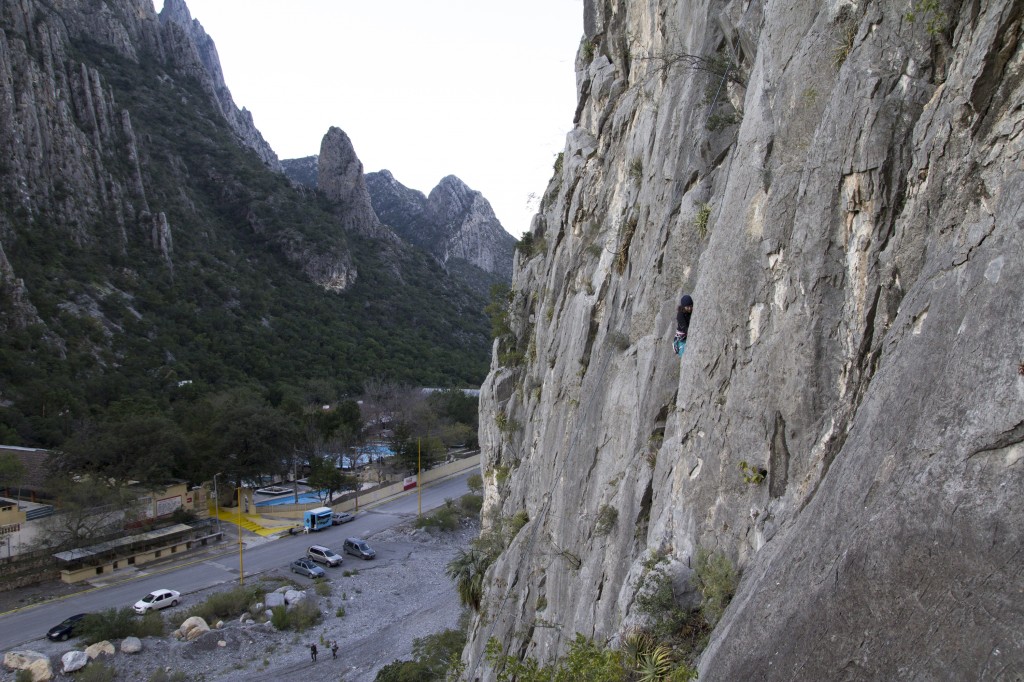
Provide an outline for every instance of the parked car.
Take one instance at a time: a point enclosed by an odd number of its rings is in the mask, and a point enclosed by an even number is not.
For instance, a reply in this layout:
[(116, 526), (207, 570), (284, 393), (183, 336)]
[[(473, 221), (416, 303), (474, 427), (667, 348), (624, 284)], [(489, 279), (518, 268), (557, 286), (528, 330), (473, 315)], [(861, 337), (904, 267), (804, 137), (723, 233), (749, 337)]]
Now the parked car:
[(343, 561), (343, 557), (327, 547), (320, 545), (313, 545), (308, 548), (307, 553), (308, 558), (321, 563), (324, 563), (332, 567), (341, 565)]
[(162, 609), (171, 606), (177, 606), (180, 600), (180, 592), (166, 589), (160, 589), (150, 593), (134, 604), (133, 608), (136, 613), (143, 614), (149, 611)]
[(370, 560), (376, 557), (375, 551), (363, 540), (359, 538), (351, 537), (344, 541), (343, 549), (345, 553), (351, 554), (366, 560)]
[(59, 624), (53, 627), (47, 632), (47, 636), (50, 640), (57, 641), (65, 641), (72, 637), (77, 635), (77, 630), (81, 627), (83, 620), (87, 614), (81, 613), (70, 616)]
[(304, 557), (291, 562), (290, 571), (312, 578), (325, 577), (325, 571), (311, 559)]
[(351, 513), (345, 512), (339, 512), (333, 514), (333, 525), (340, 525), (352, 521), (355, 517)]

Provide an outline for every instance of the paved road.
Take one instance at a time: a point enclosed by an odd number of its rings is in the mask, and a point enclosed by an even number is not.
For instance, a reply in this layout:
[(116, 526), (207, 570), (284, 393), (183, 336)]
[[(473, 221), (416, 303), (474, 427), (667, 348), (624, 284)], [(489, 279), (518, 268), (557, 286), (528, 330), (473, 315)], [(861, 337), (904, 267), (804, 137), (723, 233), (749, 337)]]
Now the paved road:
[[(307, 535), (288, 536), (243, 549), (240, 556), (237, 543), (226, 542), (223, 551), (208, 552), (199, 557), (185, 555), (180, 562), (153, 568), (142, 567), (108, 585), (97, 587), (56, 600), (0, 614), (0, 651), (8, 651), (44, 636), (49, 628), (75, 613), (98, 611), (113, 607), (129, 606), (152, 590), (162, 588), (174, 589), (181, 592), (187, 605), (189, 594), (220, 585), (238, 585), (240, 566), (244, 571), (243, 581), (256, 580), (259, 573), (287, 567), (291, 561), (303, 555), (308, 544), (324, 544), (341, 553), (343, 539), (352, 536), (371, 538), (376, 533), (416, 517), (419, 503), (417, 492), (413, 490), (359, 512), (354, 521)], [(468, 492), (466, 480), (475, 468), (446, 479), (434, 482), (422, 489), (422, 509), (424, 513), (444, 503), (445, 499), (455, 499)], [(362, 560), (346, 554), (344, 566), (362, 567)], [(388, 547), (376, 547), (379, 560), (387, 560), (390, 552)]]

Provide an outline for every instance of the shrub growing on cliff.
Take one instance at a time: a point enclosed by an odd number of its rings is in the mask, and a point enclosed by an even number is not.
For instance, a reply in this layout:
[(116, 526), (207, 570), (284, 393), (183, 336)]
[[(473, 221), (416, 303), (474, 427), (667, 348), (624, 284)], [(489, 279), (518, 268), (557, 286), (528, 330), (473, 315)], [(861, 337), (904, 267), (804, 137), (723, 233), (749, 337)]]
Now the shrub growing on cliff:
[(724, 555), (717, 553), (712, 553), (706, 550), (701, 550), (697, 552), (695, 571), (695, 578), (697, 586), (703, 598), (701, 606), (701, 614), (710, 626), (714, 626), (718, 622), (735, 593), (739, 579), (738, 575), (730, 560)]
[(483, 583), (484, 575), (493, 558), (481, 551), (474, 549), (468, 551), (462, 550), (449, 562), (446, 568), (446, 574), (455, 582), (460, 601), (464, 605), (476, 611), (480, 610), (483, 593)]
[(628, 671), (623, 662), (623, 656), (620, 651), (604, 647), (578, 633), (566, 654), (550, 666), (541, 666), (533, 657), (521, 661), (513, 656), (503, 654), (500, 643), (493, 638), (488, 641), (485, 651), (485, 659), (495, 672), (498, 682), (569, 682), (573, 681), (602, 682), (623, 682), (629, 679)]
[(709, 203), (702, 203), (699, 207), (693, 223), (698, 236), (702, 239), (706, 239), (709, 229), (709, 220), (711, 213), (711, 207)]
[(595, 527), (595, 534), (602, 536), (607, 535), (617, 523), (618, 517), (618, 510), (613, 506), (605, 504), (601, 506), (598, 512)]
[(397, 660), (383, 667), (376, 676), (375, 682), (406, 682), (449, 679), (461, 673), (460, 655), (466, 641), (465, 631), (454, 629), (449, 629), (441, 632), (414, 639), (412, 652), (414, 660), (406, 661)]

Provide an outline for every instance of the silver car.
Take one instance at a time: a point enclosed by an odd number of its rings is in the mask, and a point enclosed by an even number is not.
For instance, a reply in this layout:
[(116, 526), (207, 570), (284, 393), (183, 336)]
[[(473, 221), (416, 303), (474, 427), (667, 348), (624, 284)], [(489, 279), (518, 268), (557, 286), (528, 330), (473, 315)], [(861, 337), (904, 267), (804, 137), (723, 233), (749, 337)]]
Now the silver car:
[(290, 571), (312, 578), (319, 578), (325, 576), (325, 571), (312, 560), (308, 558), (303, 557), (292, 562), (290, 566)]

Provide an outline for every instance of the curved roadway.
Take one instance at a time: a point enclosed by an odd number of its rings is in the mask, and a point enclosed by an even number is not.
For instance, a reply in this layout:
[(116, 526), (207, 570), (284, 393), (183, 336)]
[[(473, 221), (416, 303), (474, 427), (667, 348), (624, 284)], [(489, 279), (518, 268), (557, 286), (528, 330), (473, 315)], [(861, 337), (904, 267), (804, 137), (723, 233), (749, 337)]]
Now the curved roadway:
[[(222, 584), (238, 584), (240, 568), (244, 569), (243, 581), (257, 580), (259, 573), (288, 566), (291, 561), (303, 555), (308, 544), (325, 544), (340, 552), (344, 538), (352, 536), (369, 538), (372, 547), (372, 534), (417, 517), (418, 495), (415, 489), (358, 512), (354, 521), (309, 535), (285, 536), (279, 540), (267, 541), (242, 550), (240, 558), (237, 543), (229, 541), (212, 552), (208, 550), (201, 556), (187, 554), (173, 564), (139, 568), (110, 584), (96, 587), (58, 599), (0, 614), (0, 651), (8, 651), (44, 637), (49, 628), (75, 613), (100, 611), (113, 607), (128, 607), (150, 591), (162, 588), (175, 589), (182, 593), (184, 603), (188, 604), (190, 594)], [(424, 513), (444, 503), (445, 499), (460, 497), (467, 492), (466, 479), (477, 470), (473, 468), (446, 479), (433, 482), (422, 489), (422, 509)], [(357, 559), (346, 554), (346, 563)]]

